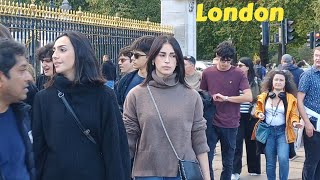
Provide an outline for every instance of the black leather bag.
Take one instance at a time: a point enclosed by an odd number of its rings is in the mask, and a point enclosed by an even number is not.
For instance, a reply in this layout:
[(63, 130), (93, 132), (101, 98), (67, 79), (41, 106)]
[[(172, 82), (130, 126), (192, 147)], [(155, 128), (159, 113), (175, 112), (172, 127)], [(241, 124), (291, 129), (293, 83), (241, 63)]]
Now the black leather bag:
[(191, 161), (179, 160), (179, 170), (180, 176), (182, 180), (203, 180), (202, 173), (201, 169), (198, 162), (194, 161)]
[(148, 85), (147, 84), (147, 88), (148, 90), (150, 95), (158, 114), (160, 121), (165, 133), (168, 140), (172, 149), (173, 149), (174, 153), (179, 161), (179, 174), (181, 178), (181, 180), (203, 180), (203, 176), (199, 163), (195, 161), (182, 160), (178, 155), (173, 145), (165, 127), (161, 116), (157, 105), (154, 99), (151, 91)]

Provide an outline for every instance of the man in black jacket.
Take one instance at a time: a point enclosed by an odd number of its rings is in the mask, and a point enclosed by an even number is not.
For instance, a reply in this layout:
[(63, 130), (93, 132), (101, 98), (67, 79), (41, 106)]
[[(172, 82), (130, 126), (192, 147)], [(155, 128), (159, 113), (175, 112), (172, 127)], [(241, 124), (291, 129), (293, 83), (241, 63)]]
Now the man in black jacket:
[(104, 77), (107, 81), (106, 85), (113, 89), (114, 87), (114, 83), (116, 79), (116, 67), (114, 63), (109, 59), (109, 55), (105, 55), (103, 56), (102, 73)]
[(293, 57), (289, 54), (284, 54), (282, 57), (281, 61), (282, 69), (285, 70), (286, 70), (290, 71), (294, 78), (295, 83), (297, 87), (299, 86), (299, 82), (301, 74), (304, 72), (303, 70), (294, 64), (293, 63)]
[(30, 74), (27, 70), (28, 63), (25, 56), (25, 47), (19, 43), (8, 39), (1, 39), (0, 42), (0, 143), (0, 164), (1, 178), (6, 179), (35, 180), (35, 168), (33, 158), (32, 145), (31, 124), (29, 114), (30, 106), (19, 102), (27, 98), (28, 86), (28, 81)]

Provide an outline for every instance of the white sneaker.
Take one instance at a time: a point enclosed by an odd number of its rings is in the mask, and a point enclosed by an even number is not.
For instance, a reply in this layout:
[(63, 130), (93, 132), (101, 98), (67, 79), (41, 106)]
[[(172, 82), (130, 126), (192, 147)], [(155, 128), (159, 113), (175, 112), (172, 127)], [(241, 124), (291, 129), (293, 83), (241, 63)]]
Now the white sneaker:
[(239, 180), (240, 178), (240, 174), (236, 173), (234, 174), (232, 174), (231, 179), (232, 180)]
[(251, 176), (259, 176), (261, 174), (254, 173), (250, 173)]

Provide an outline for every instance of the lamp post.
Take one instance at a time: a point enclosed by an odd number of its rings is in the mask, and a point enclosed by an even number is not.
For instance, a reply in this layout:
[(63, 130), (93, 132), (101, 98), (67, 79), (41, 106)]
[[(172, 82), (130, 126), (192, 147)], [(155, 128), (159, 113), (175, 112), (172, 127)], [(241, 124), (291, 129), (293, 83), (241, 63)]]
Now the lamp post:
[(68, 0), (63, 0), (62, 5), (60, 7), (61, 9), (66, 10), (71, 10), (72, 8), (69, 3)]
[(53, 0), (50, 0), (50, 8), (53, 9), (54, 8), (54, 4)]

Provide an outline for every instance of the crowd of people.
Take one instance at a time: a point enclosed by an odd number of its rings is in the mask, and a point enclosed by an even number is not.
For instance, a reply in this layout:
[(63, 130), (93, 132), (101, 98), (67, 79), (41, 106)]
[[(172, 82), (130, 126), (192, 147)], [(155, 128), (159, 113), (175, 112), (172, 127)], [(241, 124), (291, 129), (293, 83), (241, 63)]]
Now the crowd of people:
[(276, 180), (276, 165), (279, 161), (279, 180), (287, 180), (289, 173), (289, 159), (295, 156), (296, 129), (304, 128), (303, 138), (306, 156), (302, 176), (302, 180), (316, 180), (320, 175), (320, 156), (318, 152), (320, 148), (320, 126), (317, 122), (320, 115), (320, 87), (317, 83), (320, 77), (320, 48), (314, 48), (314, 64), (304, 71), (294, 63), (293, 57), (288, 54), (282, 56), (281, 65), (276, 69), (264, 68), (259, 60), (255, 62), (249, 57), (242, 57), (237, 61), (235, 47), (228, 41), (221, 42), (216, 48), (212, 66), (199, 73), (195, 68), (196, 59), (188, 54), (184, 55), (178, 42), (173, 36), (143, 36), (137, 39), (130, 45), (121, 49), (117, 58), (121, 79), (117, 78), (116, 68), (107, 54), (103, 56), (103, 64), (99, 64), (90, 41), (84, 34), (74, 31), (62, 32), (55, 41), (37, 49), (36, 60), (41, 62), (43, 73), (36, 77), (26, 58), (26, 48), (12, 38), (10, 32), (4, 26), (0, 27), (0, 180), (65, 180), (69, 179), (86, 180), (131, 180), (178, 180), (183, 176), (181, 161), (196, 162), (202, 175), (197, 179), (214, 180), (213, 166), (216, 144), (220, 141), (223, 169), (219, 178), (224, 180), (239, 179), (242, 169), (243, 142), (245, 142), (248, 172), (253, 176), (261, 175), (261, 153), (266, 155), (266, 172), (269, 180)]

